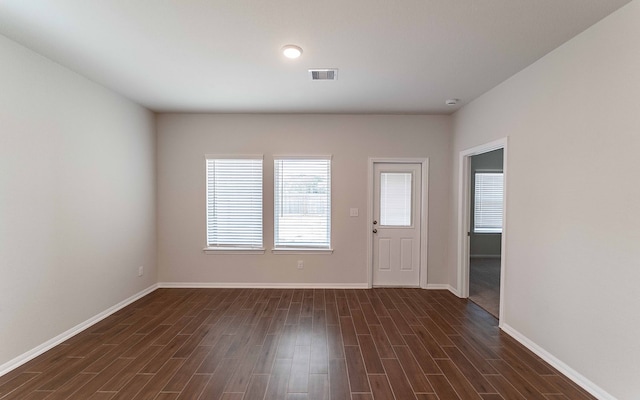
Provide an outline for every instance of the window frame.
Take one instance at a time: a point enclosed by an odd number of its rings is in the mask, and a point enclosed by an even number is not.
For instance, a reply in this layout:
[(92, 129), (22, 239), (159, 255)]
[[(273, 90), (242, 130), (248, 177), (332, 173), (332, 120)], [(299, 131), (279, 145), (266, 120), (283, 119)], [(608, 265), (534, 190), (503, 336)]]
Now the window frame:
[[(332, 186), (332, 155), (273, 155), (273, 213), (273, 243), (272, 254), (330, 254), (333, 252), (332, 243), (332, 204), (333, 199)], [(328, 163), (328, 194), (327, 231), (328, 241), (326, 245), (320, 245), (316, 246), (307, 244), (296, 245), (292, 244), (282, 245), (278, 244), (279, 214), (277, 197), (278, 193), (277, 181), (277, 162), (283, 160), (326, 160)]]
[[(204, 253), (209, 255), (214, 254), (264, 254), (265, 250), (264, 241), (264, 181), (265, 177), (264, 170), (264, 156), (260, 154), (205, 154), (205, 246), (203, 249)], [(212, 246), (209, 242), (209, 160), (259, 160), (261, 165), (260, 194), (261, 194), (260, 217), (261, 242), (260, 246), (242, 245), (216, 245)]]

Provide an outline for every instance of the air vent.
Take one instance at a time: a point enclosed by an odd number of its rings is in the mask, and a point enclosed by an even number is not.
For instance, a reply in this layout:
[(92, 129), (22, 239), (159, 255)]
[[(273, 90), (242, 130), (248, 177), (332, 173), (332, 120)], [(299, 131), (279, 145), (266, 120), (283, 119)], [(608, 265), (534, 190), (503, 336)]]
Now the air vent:
[(337, 80), (338, 76), (338, 69), (309, 69), (310, 76), (313, 81), (322, 80)]

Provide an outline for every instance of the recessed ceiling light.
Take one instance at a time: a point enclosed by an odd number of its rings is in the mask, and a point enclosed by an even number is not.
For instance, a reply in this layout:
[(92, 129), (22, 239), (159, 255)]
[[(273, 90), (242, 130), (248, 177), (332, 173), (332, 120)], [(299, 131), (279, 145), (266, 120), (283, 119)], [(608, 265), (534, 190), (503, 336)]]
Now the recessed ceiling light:
[(459, 99), (457, 99), (453, 98), (455, 99), (450, 99), (446, 100), (445, 104), (451, 106), (457, 105), (457, 104), (459, 101)]
[(294, 45), (286, 45), (282, 48), (282, 52), (285, 57), (293, 59), (300, 57), (302, 53), (302, 49), (298, 46)]

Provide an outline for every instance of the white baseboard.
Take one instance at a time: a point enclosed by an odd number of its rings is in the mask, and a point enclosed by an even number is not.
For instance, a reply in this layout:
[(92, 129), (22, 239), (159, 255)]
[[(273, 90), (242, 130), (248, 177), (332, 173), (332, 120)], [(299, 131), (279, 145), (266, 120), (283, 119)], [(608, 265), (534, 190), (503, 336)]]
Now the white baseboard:
[(449, 291), (457, 297), (460, 297), (458, 291), (452, 286), (448, 284), (427, 284), (426, 289), (429, 290), (447, 290)]
[(100, 313), (79, 324), (29, 351), (1, 365), (0, 366), (0, 376), (4, 375), (58, 345), (102, 320), (121, 309), (152, 292), (157, 289), (157, 284), (155, 284), (128, 298)]
[(262, 288), (285, 289), (364, 289), (368, 288), (367, 283), (282, 283), (264, 283), (228, 282), (158, 282), (158, 288)]
[(505, 323), (501, 328), (505, 332), (559, 371), (592, 395), (601, 400), (616, 400), (616, 398), (594, 383), (551, 354), (519, 332), (512, 327)]
[(460, 298), (462, 298), (459, 291), (455, 288), (452, 286), (450, 284), (448, 290), (457, 297)]
[(426, 287), (426, 289), (437, 290), (450, 290), (450, 288), (451, 286), (447, 284), (427, 284)]
[[(284, 289), (368, 289), (369, 287), (367, 283), (277, 283), (269, 283), (223, 282), (158, 282), (158, 288), (261, 288)], [(448, 290), (456, 296), (460, 297), (456, 289), (448, 284), (427, 284), (426, 290)]]

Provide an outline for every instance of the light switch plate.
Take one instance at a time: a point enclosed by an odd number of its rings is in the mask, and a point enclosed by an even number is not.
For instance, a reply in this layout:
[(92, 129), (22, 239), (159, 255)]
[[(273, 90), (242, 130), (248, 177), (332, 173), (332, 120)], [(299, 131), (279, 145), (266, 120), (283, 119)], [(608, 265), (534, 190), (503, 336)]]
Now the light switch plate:
[(359, 209), (357, 208), (350, 208), (350, 217), (358, 217), (359, 213)]

